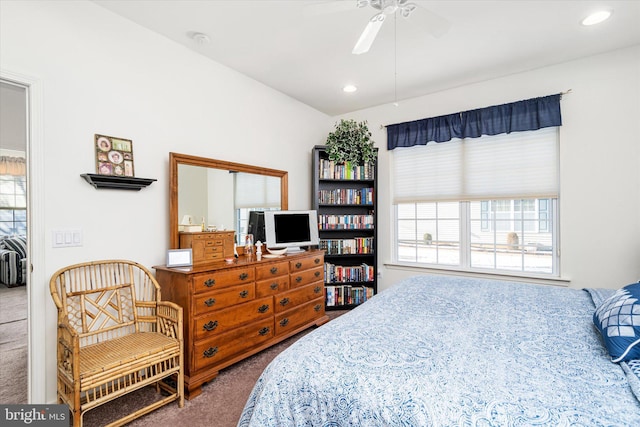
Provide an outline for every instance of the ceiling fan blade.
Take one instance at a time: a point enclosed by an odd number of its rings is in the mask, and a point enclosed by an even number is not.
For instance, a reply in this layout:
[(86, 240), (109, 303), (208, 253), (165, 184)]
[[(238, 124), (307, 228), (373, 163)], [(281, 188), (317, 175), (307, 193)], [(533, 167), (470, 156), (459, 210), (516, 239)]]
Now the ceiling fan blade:
[(384, 13), (380, 13), (371, 18), (357, 42), (352, 51), (352, 54), (361, 54), (369, 51), (370, 48), (385, 20), (386, 16)]
[(430, 10), (423, 7), (418, 3), (415, 8), (411, 11), (407, 21), (419, 26), (433, 36), (437, 38), (441, 37), (448, 32), (452, 25), (450, 21)]

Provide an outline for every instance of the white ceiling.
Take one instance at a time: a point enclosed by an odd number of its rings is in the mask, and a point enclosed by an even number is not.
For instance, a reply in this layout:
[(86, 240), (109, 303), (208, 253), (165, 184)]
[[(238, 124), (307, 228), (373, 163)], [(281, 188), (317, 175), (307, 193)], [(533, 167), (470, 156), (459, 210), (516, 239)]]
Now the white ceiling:
[[(335, 115), (541, 67), (640, 43), (640, 0), (612, 1), (549, 0), (545, 1), (510, 0), (492, 1), (476, 0), (412, 1), (420, 6), (409, 19), (388, 17), (369, 52), (361, 55), (352, 55), (351, 50), (368, 21), (377, 11), (369, 6), (358, 9), (355, 0), (224, 1), (220, 0), (94, 0), (97, 4), (290, 96), (329, 115)], [(599, 25), (590, 27), (580, 26), (580, 20), (590, 12), (602, 7), (613, 9), (613, 17)], [(422, 19), (429, 14), (435, 14), (452, 25), (443, 36), (433, 37)], [(199, 45), (188, 35), (193, 32), (206, 33), (212, 42)], [(358, 92), (347, 94), (341, 91), (346, 83), (356, 84)]]

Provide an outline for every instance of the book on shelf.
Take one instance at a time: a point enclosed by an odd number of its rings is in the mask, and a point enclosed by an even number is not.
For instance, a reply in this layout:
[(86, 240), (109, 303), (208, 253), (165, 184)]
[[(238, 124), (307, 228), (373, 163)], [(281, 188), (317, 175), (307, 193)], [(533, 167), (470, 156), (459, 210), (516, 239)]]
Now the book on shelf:
[(319, 164), (319, 179), (352, 180), (370, 180), (374, 179), (374, 169), (371, 164), (367, 163), (363, 165), (355, 165), (350, 162), (347, 162), (343, 164), (339, 164), (329, 159), (320, 159)]
[(325, 261), (324, 266), (324, 271), (325, 283), (337, 283), (360, 282), (371, 282), (374, 280), (375, 274), (373, 266), (363, 263), (357, 266), (352, 266), (336, 265)]
[(374, 249), (374, 237), (355, 237), (350, 239), (319, 239), (319, 249), (324, 250), (327, 255), (363, 254), (372, 254)]
[(341, 188), (326, 190), (328, 189), (319, 190), (318, 195), (319, 204), (348, 205), (346, 204), (365, 205), (373, 205), (373, 188), (366, 187), (364, 188), (351, 188), (345, 189)]
[(329, 307), (348, 305), (358, 305), (364, 303), (374, 295), (374, 291), (372, 287), (364, 286), (342, 285), (326, 285), (325, 305)]
[(373, 213), (366, 215), (348, 215), (326, 214), (322, 214), (318, 215), (319, 227), (320, 230), (340, 230), (363, 229), (373, 229), (374, 220)]

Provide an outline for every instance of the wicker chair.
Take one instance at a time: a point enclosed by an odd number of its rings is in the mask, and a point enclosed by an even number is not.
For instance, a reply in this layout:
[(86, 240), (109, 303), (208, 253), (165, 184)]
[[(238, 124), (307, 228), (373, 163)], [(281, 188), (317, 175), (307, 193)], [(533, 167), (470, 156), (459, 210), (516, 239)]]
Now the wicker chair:
[(72, 265), (57, 271), (50, 280), (50, 291), (58, 310), (57, 359), (57, 394), (59, 402), (68, 404), (72, 413), (74, 427), (82, 426), (82, 418), (87, 411), (145, 386), (154, 384), (158, 393), (165, 391), (155, 402), (114, 422), (110, 426), (122, 425), (177, 399), (179, 408), (184, 406), (183, 354), (183, 331), (182, 308), (173, 303), (161, 301), (159, 285), (148, 269), (137, 263), (124, 260), (105, 260)]

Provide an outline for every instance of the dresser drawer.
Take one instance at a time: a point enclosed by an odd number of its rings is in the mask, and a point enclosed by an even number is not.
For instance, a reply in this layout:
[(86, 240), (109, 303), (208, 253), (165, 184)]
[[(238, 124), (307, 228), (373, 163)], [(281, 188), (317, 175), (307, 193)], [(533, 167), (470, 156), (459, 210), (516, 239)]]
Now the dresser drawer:
[(317, 283), (295, 288), (291, 290), (277, 295), (275, 299), (274, 309), (276, 313), (282, 312), (288, 310), (317, 298), (324, 297), (324, 287), (322, 282), (317, 282)]
[(194, 297), (194, 302), (193, 311), (195, 315), (205, 314), (214, 310), (218, 310), (252, 300), (256, 295), (254, 282), (229, 288), (222, 288), (225, 289), (217, 292), (201, 293)]
[(297, 307), (291, 310), (276, 314), (275, 319), (275, 331), (276, 335), (283, 334), (293, 330), (297, 327), (311, 321), (324, 315), (324, 296)]
[(225, 254), (221, 251), (214, 252), (208, 253), (205, 249), (205, 252), (200, 256), (201, 261), (218, 261), (223, 259)]
[(273, 314), (273, 297), (266, 297), (247, 302), (242, 304), (199, 316), (194, 319), (194, 329), (193, 333), (196, 340), (211, 336), (218, 335), (226, 332), (241, 325), (251, 322), (267, 318), (272, 318)]
[(205, 246), (204, 250), (204, 254), (206, 255), (215, 254), (223, 254), (224, 250), (223, 246)]
[(274, 335), (273, 318), (269, 318), (264, 320), (247, 325), (209, 339), (199, 341), (194, 344), (194, 350), (192, 354), (194, 359), (192, 362), (195, 369), (200, 369), (212, 364), (219, 363), (234, 356), (248, 349), (271, 339)]
[(224, 244), (224, 240), (221, 238), (211, 238), (205, 240), (205, 246), (208, 247), (222, 247)]
[(302, 259), (290, 261), (290, 271), (292, 274), (295, 272), (312, 268), (320, 266), (323, 266), (323, 256), (318, 255), (316, 256), (310, 257)]
[(256, 296), (261, 297), (278, 294), (289, 289), (289, 275), (281, 276), (272, 279), (260, 281), (256, 282)]
[(302, 286), (317, 281), (324, 282), (324, 268), (322, 264), (321, 266), (310, 269), (309, 270), (299, 271), (291, 274), (290, 279), (290, 287), (292, 288)]
[(263, 266), (256, 267), (256, 280), (261, 280), (275, 277), (283, 275), (287, 275), (289, 271), (288, 268), (288, 262), (284, 261), (285, 262), (276, 263)]
[(236, 285), (253, 282), (255, 278), (255, 270), (252, 266), (248, 268), (239, 268), (197, 275), (193, 277), (194, 291), (195, 293), (206, 292)]

